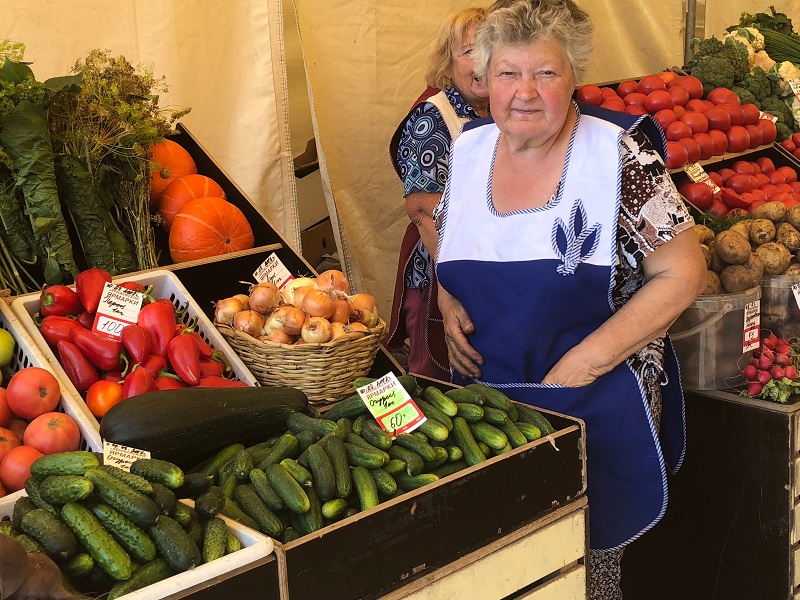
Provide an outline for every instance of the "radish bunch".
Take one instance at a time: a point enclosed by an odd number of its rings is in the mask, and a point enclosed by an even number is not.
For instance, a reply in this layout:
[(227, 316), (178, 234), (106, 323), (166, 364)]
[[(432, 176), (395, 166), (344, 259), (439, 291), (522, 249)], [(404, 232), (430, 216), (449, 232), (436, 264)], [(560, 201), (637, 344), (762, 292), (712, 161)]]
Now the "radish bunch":
[(754, 352), (749, 364), (742, 371), (742, 375), (747, 379), (747, 395), (753, 397), (759, 396), (767, 383), (772, 380), (782, 380), (786, 378), (793, 380), (798, 379), (798, 373), (793, 364), (793, 350), (788, 340), (784, 338), (778, 338), (775, 334), (771, 333), (762, 339), (760, 348)]

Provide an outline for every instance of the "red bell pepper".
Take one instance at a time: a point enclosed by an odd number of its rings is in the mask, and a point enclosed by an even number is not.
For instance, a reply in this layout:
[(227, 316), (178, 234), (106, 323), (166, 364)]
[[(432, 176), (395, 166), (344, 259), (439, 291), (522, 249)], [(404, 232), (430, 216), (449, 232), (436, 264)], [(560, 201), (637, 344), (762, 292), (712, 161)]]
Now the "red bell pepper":
[(155, 379), (154, 386), (154, 390), (162, 390), (179, 389), (187, 387), (183, 382), (168, 375), (163, 375)]
[(42, 336), (49, 345), (55, 347), (59, 341), (72, 341), (70, 333), (71, 329), (81, 326), (74, 319), (63, 316), (49, 315), (42, 320), (39, 326), (39, 330)]
[(211, 347), (205, 340), (199, 332), (195, 330), (189, 334), (194, 340), (198, 347), (201, 359), (211, 359), (214, 355), (214, 351)]
[(200, 377), (209, 376), (222, 376), (225, 367), (221, 362), (210, 359), (203, 359), (201, 358), (199, 362), (200, 372)]
[(83, 311), (76, 317), (76, 321), (83, 327), (88, 330), (92, 330), (94, 324), (95, 318), (95, 313), (91, 313)]
[(77, 293), (69, 287), (62, 285), (50, 285), (45, 287), (40, 296), (40, 307), (39, 314), (43, 317), (54, 315), (57, 316), (66, 316), (70, 315), (75, 316), (82, 312), (83, 308), (81, 301)]
[(121, 331), (120, 340), (124, 348), (130, 355), (134, 363), (141, 363), (150, 355), (151, 347), (151, 343), (150, 338), (140, 326), (135, 324), (131, 324), (124, 327)]
[(190, 335), (178, 335), (171, 340), (168, 345), (167, 352), (169, 363), (173, 371), (186, 383), (191, 386), (197, 386), (200, 382), (200, 354), (196, 343)]
[(146, 294), (147, 292), (146, 288), (142, 285), (137, 282), (129, 281), (117, 284), (121, 287), (142, 293), (142, 294)]
[(166, 369), (167, 365), (167, 361), (165, 357), (153, 354), (151, 354), (145, 358), (145, 360), (140, 363), (139, 366), (147, 370), (154, 379), (158, 377), (162, 370)]
[(201, 377), (199, 387), (248, 387), (248, 384), (242, 381), (235, 381), (223, 377), (211, 376), (204, 376), (206, 377)]
[(122, 383), (124, 379), (122, 372), (118, 370), (114, 371), (108, 371), (104, 373), (101, 378), (103, 380), (115, 382)]
[(122, 344), (117, 340), (98, 335), (89, 330), (78, 327), (71, 330), (72, 341), (81, 351), (92, 364), (102, 371), (111, 371), (120, 369), (121, 365)]
[(96, 312), (106, 282), (112, 282), (111, 274), (101, 268), (91, 268), (78, 273), (75, 279), (76, 291), (86, 311), (90, 313)]
[(167, 346), (175, 335), (176, 320), (175, 307), (167, 300), (158, 300), (142, 307), (138, 315), (137, 324), (148, 333), (151, 341), (151, 353), (167, 357)]
[(733, 190), (728, 188), (723, 187), (721, 190), (721, 200), (729, 209), (738, 208), (749, 210), (751, 202)]
[(126, 376), (123, 385), (123, 399), (127, 399), (134, 396), (149, 392), (154, 390), (154, 379), (147, 369), (139, 367), (134, 369), (131, 373)]
[(72, 384), (80, 392), (85, 392), (95, 383), (100, 380), (96, 369), (75, 344), (65, 340), (60, 340), (57, 345), (57, 350), (60, 362)]

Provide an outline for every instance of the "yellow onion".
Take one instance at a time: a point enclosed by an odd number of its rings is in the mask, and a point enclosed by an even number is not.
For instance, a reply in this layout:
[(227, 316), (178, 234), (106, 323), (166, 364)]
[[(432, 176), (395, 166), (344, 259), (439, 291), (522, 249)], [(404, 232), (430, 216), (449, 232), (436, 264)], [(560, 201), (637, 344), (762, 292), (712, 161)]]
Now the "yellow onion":
[(281, 294), (285, 303), (290, 304), (295, 304), (294, 299), (294, 293), (297, 288), (307, 286), (313, 287), (317, 281), (313, 278), (302, 277), (291, 280), (281, 288)]
[(342, 322), (331, 321), (331, 328), (332, 332), (331, 341), (335, 340), (346, 335), (346, 333), (344, 330), (345, 324), (341, 323)]
[(231, 326), (234, 318), (237, 313), (243, 310), (242, 302), (235, 296), (233, 297), (225, 298), (215, 303), (215, 307), (214, 322), (220, 324)]
[(239, 293), (241, 294), (236, 294), (232, 297), (237, 298), (242, 302), (242, 310), (246, 310), (250, 309), (249, 302), (249, 295), (247, 294)]
[(347, 300), (343, 298), (334, 299), (333, 304), (333, 312), (329, 318), (332, 323), (346, 324), (349, 320), (350, 310), (350, 306)]
[(313, 289), (305, 294), (302, 301), (302, 308), (305, 313), (312, 317), (321, 317), (328, 319), (333, 314), (334, 308), (334, 300), (328, 293), (321, 290)]
[(376, 326), (379, 321), (376, 299), (371, 295), (364, 293), (359, 293), (349, 297), (350, 309), (350, 321), (361, 323), (369, 328)]
[(355, 323), (350, 323), (344, 326), (345, 333), (354, 337), (361, 337), (370, 331), (369, 330), (366, 325), (358, 322), (353, 322)]
[(262, 333), (264, 322), (264, 317), (259, 312), (252, 310), (245, 310), (237, 313), (233, 320), (233, 328), (248, 334), (254, 337), (259, 337)]
[(307, 343), (325, 343), (331, 340), (332, 333), (331, 324), (328, 320), (322, 317), (310, 317), (303, 325), (301, 331), (301, 339)]
[(350, 291), (350, 284), (341, 270), (331, 269), (320, 274), (316, 279), (316, 288), (325, 291), (338, 290), (342, 291), (349, 295)]
[(282, 297), (277, 287), (271, 282), (265, 281), (254, 285), (250, 290), (249, 297), (249, 308), (263, 314), (267, 314), (280, 305), (282, 301)]
[(290, 335), (283, 330), (279, 329), (273, 329), (269, 334), (260, 336), (257, 338), (261, 341), (269, 341), (287, 344), (293, 344), (295, 340), (294, 336)]
[(263, 335), (268, 335), (272, 332), (278, 330), (284, 331), (287, 335), (294, 336), (299, 334), (302, 326), (306, 319), (306, 315), (302, 310), (291, 305), (286, 304), (275, 309), (266, 319), (263, 330)]
[(298, 308), (302, 308), (302, 304), (305, 297), (308, 293), (314, 289), (313, 286), (302, 286), (295, 289), (293, 296), (294, 300), (293, 305)]

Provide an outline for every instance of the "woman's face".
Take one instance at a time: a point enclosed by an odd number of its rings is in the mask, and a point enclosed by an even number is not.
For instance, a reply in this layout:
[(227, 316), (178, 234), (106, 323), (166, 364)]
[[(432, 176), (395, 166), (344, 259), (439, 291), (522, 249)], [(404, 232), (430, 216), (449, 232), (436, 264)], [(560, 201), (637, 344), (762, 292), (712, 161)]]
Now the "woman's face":
[(498, 46), (494, 49), (488, 70), (488, 84), (492, 116), (498, 127), (513, 143), (536, 147), (560, 132), (566, 121), (571, 105), (570, 101), (575, 85), (573, 72), (561, 42), (555, 38), (544, 38), (519, 46)]
[(451, 76), (454, 86), (465, 100), (476, 110), (485, 108), (488, 104), (488, 90), (476, 76), (474, 72), (474, 65), (472, 55), (472, 51), (475, 41), (475, 31), (477, 26), (473, 24), (465, 33), (461, 43), (453, 48), (451, 52)]

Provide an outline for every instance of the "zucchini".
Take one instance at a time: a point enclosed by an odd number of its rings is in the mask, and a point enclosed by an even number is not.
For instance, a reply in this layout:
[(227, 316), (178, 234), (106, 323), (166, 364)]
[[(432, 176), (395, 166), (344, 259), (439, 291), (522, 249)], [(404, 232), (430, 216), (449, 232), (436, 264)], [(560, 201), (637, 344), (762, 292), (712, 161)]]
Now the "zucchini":
[(82, 500), (90, 496), (93, 491), (93, 484), (89, 480), (82, 476), (72, 475), (52, 475), (47, 477), (39, 483), (39, 492), (42, 498), (47, 502), (51, 504), (63, 505), (67, 502), (74, 502)]
[(371, 418), (367, 418), (362, 424), (360, 434), (363, 439), (373, 446), (384, 451), (388, 449), (392, 443), (392, 439), (387, 432), (383, 430), (377, 422)]
[(414, 476), (403, 474), (396, 475), (397, 487), (405, 491), (412, 491), (429, 484), (438, 481), (439, 477), (437, 475), (430, 473), (425, 473)]
[(426, 386), (423, 392), (423, 399), (438, 409), (451, 418), (456, 416), (457, 412), (457, 404), (449, 398), (439, 389), (433, 386)]
[[(279, 464), (275, 464), (269, 466), (265, 472), (270, 485), (281, 498), (285, 505), (293, 512), (300, 513), (304, 513), (308, 511), (310, 507), (310, 494), (300, 486), (283, 466)], [(308, 490), (314, 490), (312, 485)]]
[(234, 493), (234, 499), (243, 512), (257, 522), (259, 531), (273, 538), (279, 537), (283, 530), (283, 524), (279, 518), (269, 509), (259, 497), (251, 485), (241, 484), (236, 486)]
[(59, 566), (62, 572), (71, 580), (78, 580), (87, 576), (95, 566), (94, 561), (88, 553), (84, 552), (80, 552)]
[(36, 508), (25, 515), (22, 519), (22, 531), (36, 540), (43, 546), (46, 554), (55, 560), (67, 560), (74, 556), (78, 549), (78, 542), (72, 531), (60, 520), (58, 516), (44, 509)]
[(112, 588), (106, 600), (112, 600), (141, 589), (145, 587), (159, 582), (173, 575), (173, 572), (166, 561), (162, 558), (157, 558), (144, 565), (135, 571), (128, 580), (116, 583)]
[(226, 554), (227, 540), (227, 525), (221, 518), (215, 517), (206, 523), (204, 533), (201, 556), (203, 563), (207, 563), (222, 557)]
[(331, 461), (320, 441), (307, 449), (307, 458), (313, 477), (313, 483), (319, 500), (323, 503), (336, 497), (337, 493), (336, 479)]
[(527, 443), (527, 439), (523, 434), (510, 419), (505, 423), (497, 426), (506, 436), (512, 448), (516, 448)]
[(281, 461), (280, 463), (301, 486), (308, 486), (312, 484), (312, 473), (307, 470), (306, 468), (299, 464), (293, 459), (288, 458)]
[(469, 426), (476, 440), (484, 443), (493, 450), (503, 450), (509, 442), (507, 436), (499, 429), (485, 422), (479, 422), (477, 423), (471, 423)]
[(330, 460), (334, 476), (336, 491), (337, 498), (347, 498), (350, 494), (352, 490), (352, 481), (348, 459), (343, 440), (337, 436), (333, 436), (327, 440), (324, 448)]
[(323, 527), (323, 518), (321, 510), (321, 504), (312, 486), (308, 490), (309, 509), (303, 513), (291, 512), (290, 517), (292, 525), (295, 529), (303, 535), (312, 533)]
[(167, 516), (161, 516), (156, 523), (149, 529), (149, 533), (155, 544), (160, 554), (174, 571), (179, 572), (187, 571), (199, 565), (202, 559), (197, 545), (186, 531), (174, 520)]
[(273, 447), (270, 452), (257, 466), (260, 470), (266, 470), (270, 465), (279, 463), (286, 458), (295, 458), (297, 455), (299, 444), (297, 439), (292, 432), (285, 432), (279, 439)]
[(153, 541), (146, 532), (108, 504), (97, 502), (88, 507), (103, 526), (129, 555), (141, 562), (148, 562), (156, 559), (156, 548)]
[(539, 428), (542, 436), (550, 435), (556, 431), (547, 418), (543, 416), (540, 412), (528, 405), (522, 404), (516, 404), (519, 417), (514, 420), (532, 424)]
[(126, 580), (131, 576), (132, 568), (130, 557), (88, 508), (77, 503), (67, 503), (61, 509), (61, 518), (74, 534), (90, 555), (98, 567), (115, 580)]
[(333, 421), (337, 421), (342, 418), (347, 418), (352, 420), (361, 415), (370, 412), (359, 394), (354, 394), (336, 403), (328, 410), (324, 413), (324, 417)]
[(104, 439), (151, 452), (151, 457), (171, 462), (182, 468), (197, 464), (204, 457), (236, 442), (245, 446), (261, 441), (273, 434), (285, 431), (287, 417), (298, 411), (307, 412), (309, 408), (307, 397), (302, 391), (290, 387), (250, 386), (214, 388), (193, 387), (140, 394), (116, 405), (103, 417), (100, 427), (100, 435)]
[(354, 487), (360, 502), (360, 508), (363, 512), (379, 504), (378, 491), (374, 478), (368, 469), (363, 466), (355, 466), (352, 471), (352, 475)]
[(506, 412), (487, 405), (488, 406), (483, 406), (484, 415), (483, 420), (492, 425), (500, 427), (511, 421)]
[(178, 499), (190, 498), (194, 499), (207, 490), (213, 483), (213, 477), (202, 473), (192, 473), (184, 475), (184, 482), (182, 486), (174, 491)]
[(395, 439), (395, 444), (408, 449), (416, 453), (426, 462), (431, 462), (436, 460), (437, 454), (432, 446), (426, 442), (411, 434), (405, 433), (398, 435)]
[[(349, 464), (355, 466), (360, 466), (370, 468), (380, 468), (388, 461), (384, 458), (387, 453), (375, 448), (371, 449), (363, 448), (350, 443), (345, 443), (344, 446), (347, 456)], [(390, 450), (395, 446), (391, 446), (389, 450)]]
[(130, 472), (146, 479), (152, 483), (159, 483), (171, 489), (176, 489), (182, 487), (184, 480), (184, 473), (182, 469), (173, 463), (163, 460), (150, 458), (148, 459), (139, 459), (133, 462), (130, 466)]
[(323, 517), (333, 520), (337, 520), (343, 517), (348, 507), (347, 501), (340, 498), (332, 499), (322, 504), (321, 509)]
[(226, 496), (223, 491), (219, 486), (212, 486), (205, 492), (196, 498), (195, 505), (195, 510), (201, 518), (210, 519), (221, 513), (225, 505)]
[(512, 400), (502, 392), (492, 387), (481, 384), (474, 383), (466, 385), (465, 389), (472, 391), (480, 395), (484, 399), (484, 404), (503, 411), (507, 413), (512, 420), (518, 420), (517, 415), (517, 411)]
[(244, 449), (244, 445), (237, 442), (228, 445), (218, 451), (218, 452), (201, 463), (188, 470), (189, 473), (200, 473), (213, 477), (217, 476), (221, 468), (236, 456), (240, 450)]
[(159, 508), (152, 499), (129, 487), (121, 481), (106, 473), (97, 469), (88, 470), (85, 475), (94, 484), (94, 492), (97, 497), (115, 508), (139, 526), (146, 529), (155, 523), (161, 512)]
[(414, 433), (417, 433), (424, 436), (429, 439), (439, 442), (443, 442), (449, 437), (449, 431), (445, 425), (434, 419), (427, 419), (418, 427)]
[(97, 469), (106, 473), (122, 481), (132, 488), (146, 495), (152, 494), (153, 491), (151, 483), (143, 477), (131, 473), (113, 465), (100, 465)]
[(514, 424), (525, 437), (528, 442), (534, 441), (540, 438), (542, 434), (540, 429), (536, 425), (529, 423), (521, 422), (519, 421)]
[(466, 403), (457, 403), (457, 415), (464, 418), (468, 423), (477, 423), (483, 420), (484, 416), (484, 411), (481, 405)]
[(330, 420), (326, 418), (313, 418), (305, 414), (296, 412), (289, 415), (286, 420), (286, 425), (292, 433), (297, 433), (301, 431), (308, 430), (313, 432), (321, 436), (337, 432), (338, 426), (334, 420)]
[(482, 406), (484, 403), (483, 397), (475, 391), (465, 388), (454, 388), (456, 389), (451, 389), (444, 392), (445, 396), (457, 403), (468, 403)]
[(243, 512), (233, 500), (226, 497), (223, 508), (219, 513), (239, 523), (257, 531), (259, 528), (255, 520)]
[(433, 405), (423, 400), (415, 400), (416, 403), (427, 419), (433, 419), (444, 425), (448, 431), (452, 431), (453, 424), (451, 418)]
[(279, 511), (285, 508), (285, 505), (280, 497), (270, 484), (266, 476), (265, 472), (259, 469), (253, 469), (250, 473), (250, 481), (258, 495), (268, 508), (274, 511)]
[(50, 475), (84, 475), (89, 469), (93, 469), (98, 467), (100, 463), (94, 453), (87, 451), (72, 451), (51, 454), (40, 457), (33, 462), (30, 467), (31, 475), (37, 479), (42, 479)]
[(406, 473), (410, 475), (417, 475), (423, 472), (424, 466), (424, 460), (419, 454), (407, 448), (397, 445), (393, 445), (388, 452), (390, 457), (404, 462), (406, 466)]
[(177, 498), (174, 492), (168, 487), (157, 482), (152, 482), (153, 492), (150, 496), (159, 508), (162, 514), (171, 515), (174, 511), (177, 505)]
[(397, 492), (397, 483), (393, 477), (383, 469), (370, 469), (369, 471), (373, 478), (377, 489), (380, 494), (387, 497), (390, 497)]
[(453, 435), (457, 445), (462, 450), (466, 463), (472, 466), (486, 460), (486, 456), (479, 446), (466, 420), (461, 417), (455, 417), (454, 424)]

